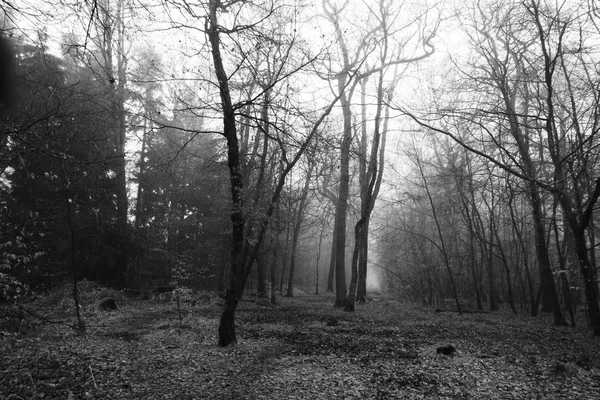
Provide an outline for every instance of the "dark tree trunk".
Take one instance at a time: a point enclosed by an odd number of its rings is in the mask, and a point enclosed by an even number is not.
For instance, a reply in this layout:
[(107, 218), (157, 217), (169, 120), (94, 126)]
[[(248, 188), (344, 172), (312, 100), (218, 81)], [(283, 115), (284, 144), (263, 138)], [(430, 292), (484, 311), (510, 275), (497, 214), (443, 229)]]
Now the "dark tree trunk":
[(285, 275), (288, 256), (290, 244), (290, 233), (291, 231), (290, 224), (287, 224), (286, 231), (285, 246), (284, 248), (283, 257), (281, 265), (281, 272), (279, 285), (279, 289), (280, 295), (283, 295), (283, 286), (285, 279)]
[(590, 324), (595, 336), (600, 336), (600, 307), (598, 301), (598, 285), (596, 281), (596, 271), (591, 267), (591, 263), (588, 256), (588, 252), (585, 237), (585, 229), (579, 229), (574, 232), (573, 239), (584, 283), (588, 308), (588, 313)]
[(265, 272), (264, 259), (263, 255), (259, 253), (257, 257), (257, 273), (258, 277), (257, 288), (257, 297), (267, 297), (267, 291), (265, 281)]
[(292, 253), (291, 257), (290, 270), (287, 293), (286, 292), (286, 297), (293, 297), (293, 284), (298, 243), (305, 212), (310, 185), (314, 164), (309, 159), (309, 164), (304, 185), (301, 193), (300, 194), (300, 199), (294, 224), (292, 243)]
[(471, 273), (473, 282), (473, 286), (475, 291), (475, 298), (478, 311), (484, 309), (482, 299), (479, 276), (477, 269), (477, 263), (475, 255), (475, 250), (473, 233), (472, 229), (469, 234), (469, 245), (470, 261)]
[(486, 257), (488, 277), (489, 301), (489, 306), (491, 311), (497, 311), (498, 309), (497, 300), (496, 285), (494, 273), (493, 259), (492, 250), (493, 245), (490, 240), (489, 248), (486, 252)]
[(288, 284), (286, 293), (285, 297), (293, 297), (293, 285), (295, 269), (297, 244), (298, 244), (299, 229), (295, 228), (294, 229), (292, 240), (292, 244), (290, 262), (290, 268), (288, 278)]
[[(335, 224), (336, 239), (335, 260), (335, 280), (336, 298), (334, 306), (339, 307), (345, 307), (347, 302), (345, 262), (346, 240), (346, 221), (349, 191), (349, 170), (350, 150), (352, 139), (352, 126), (350, 105), (350, 101), (344, 93), (341, 98), (342, 107), (344, 119), (344, 129), (341, 147), (340, 168), (340, 178), (339, 193), (336, 207)], [(345, 90), (345, 76), (340, 78), (338, 85), (340, 91)]]
[(128, 205), (126, 177), (125, 142), (126, 127), (125, 102), (126, 69), (124, 28), (123, 13), (123, 3), (118, 1), (116, 9), (103, 8), (98, 15), (104, 34), (99, 45), (104, 64), (104, 70), (111, 99), (111, 109), (114, 116), (113, 137), (115, 156), (112, 163), (115, 173), (114, 186), (116, 202), (116, 229), (118, 233), (121, 250), (115, 264), (116, 272), (113, 284), (122, 287), (126, 285), (127, 254), (125, 248), (128, 232)]
[(511, 311), (515, 314), (517, 314), (517, 310), (515, 306), (514, 299), (511, 271), (508, 262), (498, 231), (497, 227), (495, 223), (493, 223), (493, 227), (497, 242), (497, 246), (501, 261), (504, 267), (506, 280), (507, 298)]
[(565, 308), (569, 311), (570, 324), (573, 329), (576, 325), (573, 304), (571, 296), (569, 281), (567, 277), (567, 270), (562, 270), (559, 276), (562, 288), (563, 295), (565, 303)]
[(362, 243), (360, 249), (359, 255), (358, 274), (358, 279), (357, 296), (356, 301), (360, 304), (366, 304), (366, 288), (367, 272), (368, 250), (368, 237), (370, 225), (370, 217), (365, 221), (365, 225), (361, 232), (361, 239)]
[(344, 310), (351, 312), (355, 310), (355, 296), (358, 278), (358, 262), (360, 249), (361, 235), (362, 227), (363, 229), (364, 220), (361, 218), (356, 224), (354, 229), (355, 239), (355, 245), (353, 251), (351, 262), (351, 278), (349, 290), (346, 304)]
[(273, 305), (277, 304), (276, 292), (277, 278), (277, 273), (278, 255), (279, 247), (277, 242), (273, 249), (273, 255), (271, 263), (270, 274), (270, 301)]
[(228, 82), (228, 77), (225, 71), (220, 50), (220, 41), (217, 17), (218, 0), (210, 0), (207, 28), (207, 33), (210, 43), (215, 72), (218, 80), (223, 116), (223, 135), (226, 139), (228, 151), (227, 156), (230, 178), (232, 202), (231, 216), (232, 226), (232, 235), (229, 284), (227, 288), (225, 302), (221, 314), (218, 331), (218, 345), (224, 347), (236, 342), (235, 323), (235, 312), (241, 292), (239, 285), (244, 272), (241, 263), (241, 255), (243, 247), (244, 229), (244, 220), (242, 206), (242, 198), (243, 184), (240, 166), (240, 157), (234, 109), (232, 105)]
[(147, 113), (144, 117), (144, 124), (142, 134), (139, 166), (138, 179), (138, 184), (135, 209), (135, 226), (136, 238), (140, 236), (142, 230), (142, 226), (145, 224), (146, 220), (143, 198), (146, 187), (147, 180), (146, 177), (146, 146), (148, 129), (147, 125), (148, 121)]

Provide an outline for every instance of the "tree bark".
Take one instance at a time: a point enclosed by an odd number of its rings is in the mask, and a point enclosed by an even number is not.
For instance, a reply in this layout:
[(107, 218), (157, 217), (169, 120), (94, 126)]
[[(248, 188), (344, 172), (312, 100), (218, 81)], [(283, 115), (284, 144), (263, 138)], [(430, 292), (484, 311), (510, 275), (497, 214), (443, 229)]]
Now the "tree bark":
[(311, 179), (314, 166), (314, 163), (309, 160), (309, 164), (305, 181), (304, 186), (300, 195), (300, 202), (298, 206), (296, 217), (294, 224), (292, 243), (292, 250), (290, 266), (290, 272), (286, 297), (293, 297), (293, 284), (295, 268), (297, 248), (301, 228), (304, 218)]
[(244, 218), (242, 208), (242, 198), (243, 184), (240, 166), (240, 157), (234, 110), (231, 99), (228, 81), (228, 77), (223, 64), (220, 47), (220, 37), (217, 16), (218, 0), (209, 0), (207, 27), (207, 34), (210, 42), (215, 74), (219, 83), (219, 88), (223, 118), (223, 135), (226, 139), (228, 151), (227, 155), (228, 167), (230, 175), (231, 195), (232, 201), (231, 208), (232, 234), (229, 284), (227, 289), (225, 301), (220, 318), (218, 332), (218, 345), (224, 347), (236, 343), (235, 322), (235, 313), (241, 291), (239, 286), (241, 266), (241, 254), (243, 246), (244, 230)]
[(267, 297), (267, 291), (265, 283), (265, 270), (264, 257), (260, 252), (256, 259), (257, 267), (257, 273), (258, 277), (257, 288), (257, 297)]
[[(336, 294), (335, 307), (345, 307), (347, 302), (346, 283), (345, 261), (346, 239), (346, 222), (349, 192), (349, 170), (350, 150), (352, 139), (352, 125), (350, 105), (350, 100), (345, 92), (342, 92), (341, 101), (344, 123), (344, 128), (341, 146), (340, 167), (340, 178), (339, 193), (336, 206), (335, 225), (334, 231), (336, 232), (335, 265), (335, 288)], [(344, 76), (339, 78), (338, 87), (340, 91), (345, 91), (345, 75), (341, 74)]]
[(116, 262), (116, 269), (113, 284), (121, 287), (126, 285), (127, 253), (124, 248), (128, 232), (128, 209), (125, 150), (126, 130), (125, 100), (126, 68), (125, 44), (124, 5), (123, 0), (118, 0), (116, 9), (111, 8), (111, 2), (106, 0), (100, 8), (97, 30), (100, 38), (98, 43), (104, 64), (105, 77), (110, 95), (112, 112), (114, 116), (114, 123), (112, 131), (115, 155), (111, 161), (115, 173), (114, 186), (116, 201), (116, 229), (120, 237), (121, 251)]
[(334, 292), (334, 280), (336, 263), (335, 262), (336, 258), (337, 238), (337, 234), (336, 229), (334, 223), (334, 230), (333, 228), (331, 247), (330, 260), (326, 291), (327, 292)]

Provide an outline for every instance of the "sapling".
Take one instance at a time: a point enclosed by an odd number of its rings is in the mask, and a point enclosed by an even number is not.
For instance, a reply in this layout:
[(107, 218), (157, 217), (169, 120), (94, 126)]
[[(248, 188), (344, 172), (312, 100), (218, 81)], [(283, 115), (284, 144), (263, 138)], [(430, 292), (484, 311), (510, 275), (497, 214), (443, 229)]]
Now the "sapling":
[(182, 286), (183, 287), (178, 287), (173, 291), (174, 295), (174, 299), (176, 303), (179, 318), (180, 328), (183, 324), (183, 311), (181, 307), (181, 302), (184, 301), (191, 302), (193, 293), (192, 289)]

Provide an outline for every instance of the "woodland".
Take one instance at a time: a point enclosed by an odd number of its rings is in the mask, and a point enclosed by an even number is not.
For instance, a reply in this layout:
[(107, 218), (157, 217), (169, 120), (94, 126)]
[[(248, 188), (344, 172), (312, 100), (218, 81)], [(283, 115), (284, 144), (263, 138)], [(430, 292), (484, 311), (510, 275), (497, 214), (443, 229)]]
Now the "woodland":
[(359, 0), (22, 0), (0, 3), (0, 347), (0, 397), (7, 398), (565, 398), (600, 398), (600, 312), (596, 226), (600, 189), (600, 5), (592, 0), (367, 1)]

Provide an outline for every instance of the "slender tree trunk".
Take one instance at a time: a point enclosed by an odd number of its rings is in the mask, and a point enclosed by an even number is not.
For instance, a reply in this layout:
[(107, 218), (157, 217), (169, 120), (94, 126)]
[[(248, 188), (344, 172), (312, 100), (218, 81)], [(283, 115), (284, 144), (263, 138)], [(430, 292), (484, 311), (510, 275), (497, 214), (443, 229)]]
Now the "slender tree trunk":
[(142, 145), (141, 149), (139, 162), (138, 183), (135, 210), (135, 228), (137, 235), (135, 236), (139, 236), (142, 225), (145, 224), (145, 214), (142, 208), (143, 206), (143, 198), (146, 181), (146, 164), (145, 160), (146, 154), (146, 144), (148, 128), (147, 126), (148, 122), (147, 115), (144, 116), (144, 121), (141, 144)]
[(491, 237), (492, 233), (490, 231), (489, 247), (486, 252), (486, 256), (488, 277), (489, 299), (489, 305), (491, 311), (498, 311), (497, 297), (495, 277), (494, 273), (493, 256), (493, 238)]
[(559, 275), (559, 279), (561, 284), (563, 295), (565, 303), (565, 307), (568, 311), (570, 320), (570, 324), (573, 329), (576, 325), (576, 323), (574, 311), (569, 282), (567, 275), (567, 270), (562, 270)]
[(321, 251), (323, 236), (325, 228), (325, 225), (323, 224), (320, 231), (318, 244), (316, 258), (316, 268), (315, 291), (315, 295), (319, 295), (319, 264), (321, 256)]
[(326, 292), (334, 292), (334, 281), (336, 262), (335, 263), (336, 258), (337, 236), (336, 229), (334, 225), (332, 236), (330, 260)]
[(256, 260), (257, 264), (257, 296), (263, 298), (267, 297), (267, 291), (265, 281), (265, 270), (264, 259), (263, 255), (259, 253)]
[[(504, 268), (506, 281), (507, 297), (508, 302), (512, 312), (517, 315), (517, 310), (515, 306), (514, 299), (512, 281), (510, 266), (509, 266), (506, 254), (505, 254), (503, 245), (498, 232), (498, 228), (494, 218), (491, 214), (491, 228), (496, 239), (497, 244), (496, 245), (499, 254), (499, 258)], [(498, 210), (501, 214), (502, 209)]]
[(477, 264), (475, 254), (474, 238), (472, 231), (469, 234), (469, 245), (470, 261), (471, 273), (473, 281), (473, 285), (475, 292), (476, 304), (478, 310), (483, 310), (482, 296), (481, 293), (480, 282), (478, 276), (476, 264)]
[(286, 297), (293, 297), (293, 283), (294, 277), (296, 256), (298, 243), (300, 232), (304, 217), (311, 179), (314, 166), (314, 163), (309, 160), (309, 164), (305, 181), (304, 186), (300, 195), (300, 202), (297, 210), (297, 214), (294, 223), (294, 228), (292, 242), (292, 253), (291, 257), (290, 270), (287, 293), (286, 292)]
[(226, 293), (225, 302), (221, 314), (218, 331), (218, 344), (224, 347), (236, 342), (235, 323), (235, 311), (241, 294), (239, 285), (240, 273), (243, 269), (241, 263), (241, 255), (243, 247), (244, 231), (244, 219), (242, 207), (242, 197), (243, 185), (240, 167), (240, 157), (234, 109), (232, 105), (228, 82), (228, 76), (224, 68), (220, 48), (220, 40), (219, 25), (217, 19), (218, 0), (209, 0), (207, 29), (207, 33), (211, 47), (215, 73), (218, 80), (223, 116), (223, 136), (227, 139), (228, 155), (228, 165), (230, 176), (232, 203), (231, 217), (232, 225), (232, 234), (229, 284)]
[[(228, 262), (227, 261), (227, 257), (223, 256), (219, 264), (219, 277), (217, 290), (220, 294), (225, 295), (226, 291), (227, 281), (228, 276), (227, 273)], [(229, 247), (224, 245), (222, 251), (225, 255)]]
[(285, 275), (288, 255), (289, 249), (290, 237), (290, 233), (291, 229), (289, 224), (288, 223), (286, 230), (286, 235), (285, 244), (282, 263), (280, 280), (279, 289), (280, 295), (283, 295), (283, 286), (285, 279)]
[(528, 249), (523, 238), (523, 233), (522, 222), (518, 224), (518, 219), (513, 205), (514, 201), (513, 189), (510, 187), (509, 209), (513, 231), (517, 238), (522, 256), (523, 263), (523, 267), (525, 274), (527, 286), (527, 292), (529, 299), (531, 317), (537, 317), (539, 306), (536, 300), (537, 296), (535, 295), (533, 281), (529, 267), (529, 262)]
[(279, 244), (277, 240), (273, 249), (273, 255), (271, 263), (270, 274), (270, 301), (272, 305), (277, 304), (276, 292), (277, 280), (277, 266), (278, 262)]
[(360, 248), (361, 252), (359, 252), (358, 275), (357, 300), (359, 304), (366, 304), (366, 286), (368, 262), (368, 245), (369, 235), (370, 221), (370, 217), (365, 221), (365, 225), (361, 231), (362, 236), (361, 238), (362, 244)]
[(78, 334), (83, 335), (86, 333), (86, 325), (81, 313), (81, 306), (80, 291), (78, 285), (78, 280), (76, 256), (76, 231), (73, 225), (73, 218), (71, 206), (70, 181), (64, 166), (64, 162), (61, 158), (60, 163), (65, 184), (65, 199), (67, 222), (70, 235), (70, 260), (72, 276), (73, 290), (73, 296), (77, 321), (77, 330)]
[(514, 314), (517, 314), (517, 310), (515, 305), (512, 280), (512, 276), (509, 264), (503, 249), (502, 245), (499, 240), (499, 237), (497, 237), (498, 243), (498, 250), (500, 253), (500, 258), (504, 267), (506, 279), (507, 297), (508, 302), (511, 309)]
[(589, 260), (587, 246), (585, 238), (585, 229), (575, 230), (574, 228), (574, 243), (580, 265), (580, 269), (583, 277), (586, 294), (586, 298), (588, 305), (588, 314), (591, 326), (595, 336), (600, 336), (600, 307), (598, 301), (598, 287), (596, 274), (595, 270), (591, 267), (591, 261)]
[(361, 218), (357, 223), (354, 230), (355, 240), (355, 244), (352, 255), (351, 264), (351, 278), (349, 290), (346, 304), (344, 310), (351, 312), (355, 310), (355, 297), (356, 289), (358, 278), (358, 261), (361, 243), (361, 233), (364, 223), (364, 219)]
[[(288, 278), (288, 282), (287, 291), (285, 297), (293, 297), (293, 287), (295, 268), (296, 260), (297, 244), (298, 246), (299, 228), (298, 221), (296, 220), (295, 226), (293, 230), (292, 239), (291, 253), (290, 262), (290, 268)], [(300, 212), (300, 210), (297, 211)]]
[(126, 179), (125, 141), (126, 137), (125, 92), (126, 78), (126, 62), (124, 43), (125, 39), (124, 24), (124, 4), (122, 0), (118, 0), (114, 10), (110, 1), (105, 1), (98, 9), (98, 24), (97, 28), (101, 36), (99, 45), (104, 65), (105, 78), (107, 82), (111, 100), (111, 109), (114, 116), (112, 135), (115, 153), (112, 163), (115, 173), (114, 186), (116, 201), (116, 229), (121, 237), (121, 251), (117, 259), (113, 285), (124, 286), (126, 282), (127, 256), (124, 245), (128, 232), (128, 205)]
[(432, 196), (430, 192), (426, 177), (422, 167), (421, 162), (417, 156), (416, 160), (424, 186), (425, 192), (429, 201), (434, 221), (440, 242), (439, 250), (442, 254), (443, 261), (447, 271), (451, 286), (455, 302), (459, 315), (462, 315), (462, 311), (459, 299), (458, 293), (448, 255), (445, 242), (437, 212), (437, 210)]

